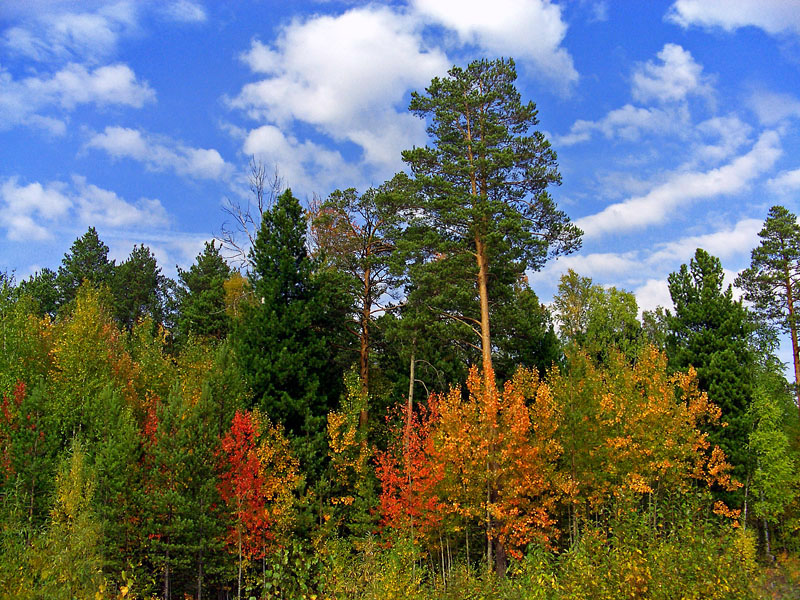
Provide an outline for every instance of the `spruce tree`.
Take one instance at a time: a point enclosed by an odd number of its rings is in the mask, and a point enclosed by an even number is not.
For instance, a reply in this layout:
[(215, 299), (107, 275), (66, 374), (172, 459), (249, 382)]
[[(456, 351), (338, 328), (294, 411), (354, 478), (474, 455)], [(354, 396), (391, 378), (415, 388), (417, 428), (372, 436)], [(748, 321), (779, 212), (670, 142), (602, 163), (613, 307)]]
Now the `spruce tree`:
[(253, 391), (254, 403), (273, 421), (282, 423), (295, 438), (301, 460), (308, 468), (324, 454), (325, 445), (324, 428), (325, 415), (341, 391), (341, 373), (332, 360), (337, 350), (331, 346), (335, 338), (335, 323), (329, 323), (330, 313), (327, 305), (336, 290), (325, 290), (325, 282), (317, 276), (306, 246), (306, 217), (298, 200), (287, 190), (278, 197), (273, 207), (262, 215), (262, 222), (250, 255), (253, 269), (249, 276), (255, 299), (254, 304), (243, 306), (243, 315), (233, 330), (234, 347), (245, 375)]
[(719, 259), (698, 248), (689, 265), (682, 265), (679, 271), (669, 275), (669, 289), (674, 306), (674, 313), (667, 310), (666, 321), (668, 327), (667, 352), (671, 368), (683, 371), (691, 366), (696, 369), (700, 388), (708, 393), (710, 400), (721, 408), (723, 421), (729, 425), (725, 429), (710, 431), (710, 439), (721, 447), (734, 465), (736, 475), (744, 480), (748, 459), (746, 448), (749, 428), (747, 414), (753, 395), (753, 376), (755, 361), (751, 347), (753, 324), (741, 301), (734, 300), (731, 286), (723, 287), (723, 270)]
[(114, 315), (118, 322), (127, 329), (131, 329), (136, 322), (145, 317), (150, 317), (155, 324), (163, 324), (167, 315), (167, 278), (163, 275), (155, 257), (146, 245), (135, 245), (126, 261), (116, 267), (112, 286), (114, 309)]

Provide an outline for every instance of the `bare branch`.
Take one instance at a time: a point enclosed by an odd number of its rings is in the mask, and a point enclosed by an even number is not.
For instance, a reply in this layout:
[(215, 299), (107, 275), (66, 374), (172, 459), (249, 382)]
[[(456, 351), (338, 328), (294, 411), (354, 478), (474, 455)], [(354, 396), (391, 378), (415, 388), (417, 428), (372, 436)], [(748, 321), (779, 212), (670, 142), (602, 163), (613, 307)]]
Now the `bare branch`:
[(270, 209), (281, 192), (283, 187), (283, 183), (276, 166), (270, 178), (265, 164), (251, 156), (249, 163), (248, 185), (253, 197), (245, 203), (227, 197), (223, 209), (230, 219), (222, 224), (218, 237), (226, 254), (224, 258), (247, 268), (251, 268), (252, 264), (249, 258), (249, 251), (254, 244), (264, 213)]

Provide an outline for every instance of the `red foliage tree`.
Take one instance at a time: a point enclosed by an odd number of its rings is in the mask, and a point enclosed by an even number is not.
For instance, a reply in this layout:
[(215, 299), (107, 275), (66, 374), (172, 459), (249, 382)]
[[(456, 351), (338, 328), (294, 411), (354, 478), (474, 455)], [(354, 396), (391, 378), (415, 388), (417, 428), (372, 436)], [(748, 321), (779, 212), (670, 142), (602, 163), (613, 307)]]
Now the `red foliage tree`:
[(380, 508), (382, 516), (382, 524), (386, 527), (429, 535), (437, 531), (443, 519), (445, 506), (439, 497), (437, 488), (444, 477), (444, 466), (437, 456), (433, 443), (435, 429), (440, 419), (436, 399), (432, 397), (428, 408), (422, 405), (412, 415), (407, 431), (403, 434), (404, 422), (398, 418), (393, 437), (393, 442), (388, 450), (376, 455), (376, 473), (381, 485)]
[(222, 472), (218, 488), (221, 496), (232, 513), (234, 524), (229, 531), (228, 542), (236, 545), (239, 557), (239, 593), (241, 593), (242, 559), (259, 558), (263, 555), (267, 540), (271, 538), (269, 513), (266, 504), (266, 486), (260, 465), (258, 449), (261, 432), (261, 425), (258, 413), (253, 413), (237, 411), (232, 421), (230, 430), (221, 440), (221, 454)]

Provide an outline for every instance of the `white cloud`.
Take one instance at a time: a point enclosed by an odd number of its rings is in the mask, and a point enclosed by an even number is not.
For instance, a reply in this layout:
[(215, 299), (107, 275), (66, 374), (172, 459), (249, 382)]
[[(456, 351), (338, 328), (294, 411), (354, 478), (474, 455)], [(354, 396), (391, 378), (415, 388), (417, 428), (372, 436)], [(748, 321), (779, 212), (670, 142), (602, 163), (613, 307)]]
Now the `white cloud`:
[[(714, 256), (726, 261), (741, 265), (747, 262), (751, 251), (759, 242), (758, 233), (763, 225), (761, 219), (745, 218), (732, 225), (707, 233), (685, 237), (626, 252), (602, 252), (564, 256), (548, 263), (542, 271), (528, 273), (529, 280), (538, 292), (550, 290), (555, 293), (559, 278), (570, 269), (605, 285), (613, 285), (621, 289), (633, 289), (641, 311), (653, 309), (658, 306), (671, 307), (672, 303), (667, 286), (668, 273), (677, 271), (681, 264), (687, 264), (693, 258), (697, 248), (702, 248)], [(724, 268), (724, 285), (732, 284), (738, 272)], [(741, 292), (734, 290), (735, 295)]]
[(606, 278), (629, 274), (641, 268), (641, 262), (637, 256), (637, 251), (622, 253), (600, 253), (578, 254), (559, 257), (557, 263), (551, 263), (557, 266), (559, 272), (566, 272), (569, 268), (584, 276)]
[(42, 122), (54, 125), (53, 117), (37, 115), (41, 110), (56, 107), (69, 111), (81, 104), (93, 104), (99, 107), (118, 105), (139, 108), (155, 99), (155, 93), (146, 82), (138, 81), (135, 74), (126, 64), (109, 65), (90, 70), (79, 64), (70, 64), (49, 77), (30, 77), (15, 81), (8, 72), (0, 69), (0, 131), (21, 124), (32, 124), (41, 126)]
[(603, 0), (602, 1), (596, 2), (592, 4), (592, 16), (591, 20), (595, 22), (605, 22), (609, 20), (608, 12), (609, 8), (607, 2)]
[(632, 94), (634, 99), (642, 102), (655, 101), (660, 103), (680, 101), (691, 95), (709, 96), (714, 92), (709, 77), (702, 74), (702, 66), (695, 61), (690, 52), (675, 44), (667, 43), (657, 55), (661, 62), (660, 64), (650, 61), (637, 67), (633, 74), (632, 83)]
[(125, 261), (129, 256), (133, 245), (146, 245), (155, 257), (164, 274), (172, 278), (177, 278), (176, 265), (183, 269), (187, 269), (194, 263), (196, 258), (203, 250), (205, 243), (215, 238), (192, 232), (185, 232), (163, 229), (150, 229), (146, 230), (130, 229), (102, 231), (101, 238), (109, 245), (109, 258), (115, 260), (119, 263)]
[(220, 179), (228, 177), (233, 172), (233, 167), (225, 162), (217, 150), (213, 149), (192, 148), (171, 140), (145, 134), (138, 130), (114, 126), (105, 127), (104, 132), (95, 134), (87, 143), (86, 147), (104, 150), (113, 158), (129, 158), (142, 162), (150, 169), (156, 171), (172, 170), (179, 175), (209, 179)]
[(80, 65), (71, 64), (59, 71), (50, 80), (28, 79), (22, 81), (35, 96), (54, 97), (66, 109), (74, 108), (77, 104), (92, 103), (99, 105), (119, 104), (140, 108), (147, 102), (154, 100), (156, 94), (146, 83), (139, 83), (133, 71), (127, 65), (117, 64), (99, 67), (90, 72)]
[(300, 141), (293, 137), (285, 135), (277, 126), (265, 125), (250, 132), (244, 142), (243, 149), (246, 154), (253, 155), (267, 165), (274, 165), (283, 181), (297, 193), (310, 194), (320, 188), (325, 189), (352, 185), (360, 180), (356, 167), (346, 162), (339, 152), (327, 149), (309, 141)]
[(730, 32), (742, 27), (752, 26), (760, 28), (769, 34), (790, 33), (800, 34), (800, 12), (796, 3), (790, 0), (677, 0), (671, 7), (666, 15), (667, 19), (685, 28), (694, 25), (708, 28), (717, 27)]
[(65, 121), (51, 117), (36, 115), (32, 115), (26, 119), (25, 122), (28, 126), (39, 128), (54, 136), (63, 136), (66, 132), (66, 125)]
[(752, 131), (752, 127), (734, 115), (729, 115), (722, 117), (714, 117), (700, 123), (695, 127), (695, 131), (702, 136), (716, 138), (716, 143), (708, 143), (699, 145), (693, 152), (698, 160), (715, 163), (726, 159), (734, 154), (744, 145), (749, 142)]
[(640, 286), (634, 290), (640, 312), (650, 311), (660, 306), (671, 309), (673, 305), (666, 278), (660, 279), (648, 279), (646, 283)]
[(201, 23), (207, 21), (207, 16), (205, 10), (200, 4), (186, 0), (178, 0), (162, 6), (160, 10), (165, 17), (176, 22), (191, 23)]
[(600, 132), (608, 139), (618, 138), (629, 141), (636, 141), (644, 134), (648, 133), (659, 134), (681, 134), (686, 128), (689, 122), (688, 111), (684, 105), (667, 108), (643, 108), (627, 104), (623, 107), (611, 111), (603, 118), (597, 121), (579, 120), (574, 123), (567, 134), (560, 136), (554, 136), (553, 141), (556, 146), (567, 146), (588, 141), (594, 132)]
[(42, 10), (23, 25), (17, 25), (6, 30), (3, 36), (3, 43), (10, 51), (21, 54), (41, 62), (49, 62), (55, 60), (83, 60), (91, 62), (97, 62), (111, 56), (115, 52), (119, 38), (123, 33), (136, 27), (136, 5), (128, 2), (120, 2), (113, 4), (99, 7), (96, 12), (73, 12), (53, 10)]
[(778, 194), (785, 195), (800, 190), (800, 168), (793, 170), (783, 171), (767, 182), (768, 187), (774, 192)]
[(475, 44), (492, 53), (500, 55), (512, 55), (535, 66), (538, 71), (554, 81), (566, 86), (575, 83), (579, 78), (568, 50), (561, 46), (566, 34), (567, 24), (562, 18), (561, 7), (546, 0), (498, 0), (488, 3), (483, 0), (412, 0), (412, 7), (422, 18), (436, 22), (456, 32), (461, 42), (465, 44)]
[(75, 190), (75, 205), (80, 219), (83, 223), (95, 226), (104, 226), (117, 228), (146, 223), (150, 226), (157, 226), (166, 225), (169, 221), (166, 211), (159, 200), (142, 198), (135, 203), (128, 202), (118, 196), (115, 192), (100, 188), (92, 184), (88, 184), (85, 177), (73, 176), (73, 183)]
[(676, 173), (665, 182), (657, 186), (645, 195), (632, 198), (609, 206), (601, 212), (577, 220), (576, 224), (583, 229), (587, 238), (615, 232), (635, 230), (662, 223), (670, 218), (678, 208), (697, 200), (733, 194), (744, 190), (754, 178), (769, 170), (781, 154), (780, 139), (775, 131), (765, 131), (748, 153), (736, 158), (724, 166), (704, 172), (694, 171)]
[(589, 141), (594, 133), (600, 133), (607, 139), (621, 139), (627, 141), (637, 141), (646, 134), (686, 136), (690, 134), (691, 118), (686, 100), (690, 96), (712, 97), (713, 91), (710, 77), (703, 75), (702, 66), (695, 62), (690, 53), (676, 44), (666, 44), (657, 55), (659, 62), (650, 61), (636, 66), (632, 75), (631, 92), (633, 99), (644, 104), (654, 103), (659, 106), (636, 106), (629, 103), (608, 113), (600, 120), (576, 120), (567, 134), (553, 137), (556, 145), (567, 146)]
[(653, 264), (681, 262), (686, 263), (693, 257), (697, 248), (701, 248), (720, 259), (724, 259), (748, 253), (758, 244), (758, 234), (764, 223), (757, 219), (747, 218), (739, 221), (732, 227), (706, 234), (686, 237), (666, 243), (657, 245), (658, 249), (647, 257), (647, 262)]
[(166, 225), (169, 221), (166, 211), (159, 200), (141, 199), (135, 203), (127, 202), (112, 191), (103, 189), (88, 183), (84, 177), (73, 176), (71, 183), (51, 182), (44, 184), (36, 182), (21, 186), (15, 176), (4, 181), (0, 187), (0, 226), (6, 229), (8, 239), (17, 241), (52, 239), (54, 229), (62, 229), (71, 223), (76, 224), (119, 228), (146, 223), (151, 226)]
[(12, 240), (19, 241), (48, 239), (52, 236), (47, 225), (65, 216), (73, 203), (63, 192), (63, 185), (51, 183), (45, 186), (37, 182), (26, 185), (19, 185), (17, 177), (12, 177), (4, 182), (0, 188), (0, 200), (2, 200), (2, 211), (0, 211), (0, 223), (7, 231), (7, 237)]
[(796, 118), (800, 118), (800, 100), (794, 96), (786, 93), (773, 92), (762, 90), (756, 90), (751, 93), (747, 102), (750, 107), (755, 113), (761, 123), (772, 126), (790, 117)]
[(293, 22), (285, 27), (273, 45), (267, 46), (255, 40), (242, 58), (254, 72), (266, 74), (266, 79), (245, 86), (231, 104), (247, 111), (252, 118), (286, 127), (296, 120), (310, 124), (334, 139), (353, 142), (363, 148), (366, 163), (397, 169), (400, 149), (425, 141), (424, 124), (407, 113), (404, 106), (398, 108), (409, 88), (420, 88), (428, 84), (433, 76), (444, 74), (450, 63), (438, 48), (427, 51), (415, 22), (408, 17), (383, 7), (355, 8), (339, 16), (319, 16)]

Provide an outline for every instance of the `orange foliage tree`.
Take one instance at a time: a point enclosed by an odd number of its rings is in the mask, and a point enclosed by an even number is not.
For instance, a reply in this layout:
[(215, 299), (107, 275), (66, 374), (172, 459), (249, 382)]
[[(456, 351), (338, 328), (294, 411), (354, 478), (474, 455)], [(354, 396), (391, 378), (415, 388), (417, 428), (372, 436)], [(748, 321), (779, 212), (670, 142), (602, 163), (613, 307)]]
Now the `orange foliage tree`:
[(456, 388), (439, 400), (441, 420), (436, 437), (436, 451), (445, 468), (443, 495), (447, 498), (452, 509), (468, 521), (480, 519), (485, 529), (487, 542), (487, 560), (501, 575), (506, 569), (506, 551), (518, 557), (525, 545), (535, 540), (547, 543), (556, 532), (552, 512), (556, 500), (558, 477), (554, 466), (561, 450), (554, 438), (559, 419), (548, 385), (541, 381), (534, 370), (520, 369), (501, 391), (497, 388), (492, 371), (481, 377), (473, 367), (467, 380), (467, 398)]
[[(465, 546), (469, 555), (469, 531), (477, 522), (486, 534), (487, 562), (502, 574), (506, 567), (506, 552), (520, 558), (525, 545), (536, 540), (547, 543), (556, 532), (552, 512), (556, 502), (559, 477), (554, 467), (561, 450), (554, 437), (559, 418), (549, 389), (535, 371), (520, 369), (501, 391), (497, 389), (492, 371), (482, 378), (474, 367), (468, 376), (466, 396), (456, 387), (445, 395), (432, 395), (428, 409), (414, 418), (401, 465), (395, 453), (380, 455), (377, 472), (383, 484), (382, 507), (385, 523), (406, 523), (415, 516), (428, 528), (442, 520), (453, 530), (465, 529)], [(423, 517), (425, 506), (434, 509), (434, 514)]]
[(444, 476), (444, 464), (439, 460), (433, 444), (433, 435), (440, 419), (437, 400), (432, 397), (428, 407), (421, 405), (411, 416), (404, 435), (398, 435), (400, 419), (396, 420), (395, 434), (388, 449), (376, 455), (376, 474), (381, 484), (380, 507), (383, 526), (411, 533), (412, 541), (416, 536), (432, 538), (434, 534), (439, 532), (446, 506), (439, 496), (439, 488)]

